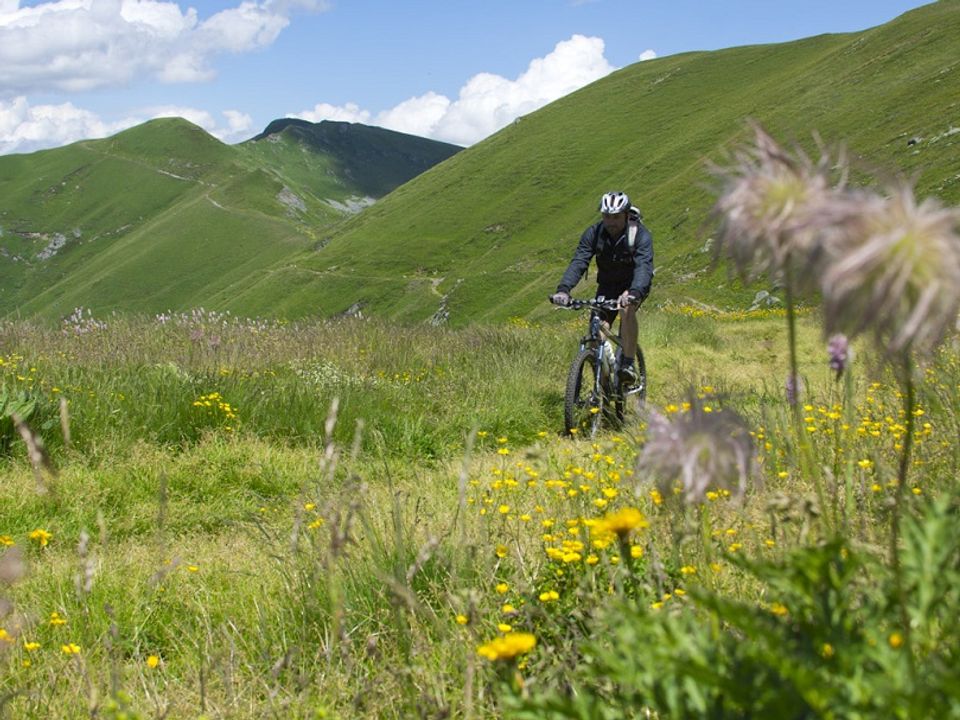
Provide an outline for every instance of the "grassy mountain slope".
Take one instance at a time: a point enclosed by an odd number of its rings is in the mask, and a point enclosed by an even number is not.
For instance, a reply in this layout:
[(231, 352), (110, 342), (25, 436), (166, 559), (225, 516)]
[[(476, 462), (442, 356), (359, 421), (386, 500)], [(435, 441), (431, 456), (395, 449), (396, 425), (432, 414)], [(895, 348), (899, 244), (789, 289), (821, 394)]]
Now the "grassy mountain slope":
[[(270, 164), (283, 167), (288, 176), (299, 175), (307, 184), (322, 181), (317, 175), (317, 166), (302, 162), (303, 159), (321, 159), (324, 163), (327, 176), (331, 181), (330, 197), (334, 196), (336, 188), (348, 187), (372, 197), (381, 197), (400, 185), (446, 159), (461, 148), (455, 146), (380, 128), (342, 122), (324, 121), (315, 124), (291, 118), (272, 121), (263, 132), (243, 145), (251, 152), (258, 155), (268, 162), (272, 155), (281, 159)], [(300, 157), (300, 163), (289, 153), (291, 145)], [(279, 157), (275, 151), (278, 146), (283, 150)]]
[(627, 189), (644, 211), (655, 238), (657, 275), (654, 301), (689, 298), (720, 305), (744, 305), (754, 294), (729, 281), (722, 270), (709, 270), (703, 225), (711, 201), (704, 161), (722, 158), (721, 148), (745, 136), (744, 117), (760, 119), (775, 136), (814, 148), (813, 130), (829, 142), (844, 140), (863, 169), (899, 170), (918, 177), (919, 192), (960, 202), (960, 134), (950, 130), (960, 124), (960, 58), (956, 51), (960, 28), (960, 0), (943, 0), (861, 33), (820, 36), (796, 42), (673, 56), (632, 65), (527, 117), (399, 188), (374, 207), (342, 224), (327, 245), (282, 265), (247, 289), (239, 304), (253, 312), (271, 303), (285, 314), (334, 313), (359, 300), (373, 312), (410, 320), (428, 319), (443, 304), (454, 323), (549, 311), (541, 300), (553, 288), (584, 227), (595, 220), (595, 199), (611, 187)]
[[(342, 123), (300, 124), (299, 132), (320, 136), (333, 131), (339, 143), (334, 153), (279, 126), (240, 146), (229, 147), (183, 119), (152, 121), (109, 138), (27, 155), (0, 157), (0, 313), (60, 316), (81, 305), (103, 312), (115, 309), (152, 312), (200, 306), (228, 307), (239, 292), (270, 267), (319, 242), (318, 231), (350, 215), (353, 198), (370, 201), (460, 148), (377, 129), (370, 149), (370, 128)], [(381, 185), (358, 180), (380, 159), (385, 168)]]

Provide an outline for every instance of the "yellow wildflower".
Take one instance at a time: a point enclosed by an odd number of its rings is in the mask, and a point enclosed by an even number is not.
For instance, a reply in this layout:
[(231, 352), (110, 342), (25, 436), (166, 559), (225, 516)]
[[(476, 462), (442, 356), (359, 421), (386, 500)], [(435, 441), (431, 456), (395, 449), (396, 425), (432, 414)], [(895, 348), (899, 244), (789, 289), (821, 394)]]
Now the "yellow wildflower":
[(37, 541), (40, 547), (46, 547), (52, 537), (52, 534), (42, 528), (38, 528), (30, 532), (29, 539)]
[(610, 533), (623, 537), (635, 530), (648, 527), (650, 525), (638, 509), (631, 507), (627, 507), (606, 515), (594, 525), (591, 531), (599, 536)]
[(504, 660), (511, 660), (520, 655), (528, 653), (536, 646), (536, 637), (529, 633), (515, 633), (511, 632), (501, 637), (497, 638), (478, 647), (476, 652), (481, 656), (491, 661)]
[(788, 608), (780, 602), (775, 602), (770, 605), (769, 610), (774, 614), (778, 616), (784, 616), (788, 614)]

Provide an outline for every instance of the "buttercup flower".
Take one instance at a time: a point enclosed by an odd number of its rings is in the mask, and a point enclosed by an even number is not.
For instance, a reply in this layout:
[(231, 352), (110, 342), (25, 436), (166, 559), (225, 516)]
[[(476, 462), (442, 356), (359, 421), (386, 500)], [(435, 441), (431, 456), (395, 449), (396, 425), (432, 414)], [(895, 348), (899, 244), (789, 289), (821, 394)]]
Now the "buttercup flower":
[(641, 512), (636, 508), (628, 507), (609, 513), (591, 526), (591, 535), (595, 537), (601, 537), (608, 534), (613, 534), (624, 537), (634, 530), (645, 528), (650, 526)]
[(38, 528), (30, 532), (29, 538), (37, 542), (41, 548), (47, 546), (52, 536), (52, 534), (42, 528)]
[(536, 637), (530, 633), (514, 632), (509, 632), (503, 636), (477, 647), (477, 653), (490, 661), (505, 660), (511, 660), (519, 655), (528, 653), (536, 646)]

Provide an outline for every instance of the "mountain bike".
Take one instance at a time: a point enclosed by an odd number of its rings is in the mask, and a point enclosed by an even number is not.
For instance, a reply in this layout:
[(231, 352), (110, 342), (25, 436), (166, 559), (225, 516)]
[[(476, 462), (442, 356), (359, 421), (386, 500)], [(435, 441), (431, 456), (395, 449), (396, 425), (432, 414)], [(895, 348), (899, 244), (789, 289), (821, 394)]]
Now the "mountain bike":
[(613, 427), (622, 425), (628, 410), (638, 409), (645, 403), (648, 379), (642, 348), (637, 344), (634, 357), (635, 382), (627, 383), (620, 379), (620, 360), (622, 356), (622, 340), (602, 320), (599, 310), (618, 310), (618, 300), (599, 298), (587, 300), (574, 299), (561, 308), (576, 310), (587, 308), (591, 310), (587, 335), (581, 339), (578, 352), (570, 367), (566, 385), (564, 407), (565, 429), (568, 434), (582, 433), (594, 437), (604, 423)]

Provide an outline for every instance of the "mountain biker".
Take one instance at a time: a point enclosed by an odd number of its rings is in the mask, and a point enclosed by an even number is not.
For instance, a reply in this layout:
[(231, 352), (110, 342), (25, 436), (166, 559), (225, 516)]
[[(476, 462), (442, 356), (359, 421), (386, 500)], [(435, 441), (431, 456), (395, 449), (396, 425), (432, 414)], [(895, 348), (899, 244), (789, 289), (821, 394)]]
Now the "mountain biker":
[[(643, 225), (639, 211), (631, 205), (629, 197), (624, 192), (615, 191), (602, 194), (599, 208), (602, 219), (584, 231), (570, 263), (563, 275), (551, 302), (558, 305), (567, 305), (570, 301), (570, 292), (586, 271), (592, 258), (596, 257), (598, 286), (596, 298), (618, 299), (621, 318), (622, 353), (620, 373), (624, 382), (634, 382), (636, 378), (633, 355), (638, 333), (636, 310), (649, 293), (653, 275), (653, 258), (652, 237), (648, 229)], [(608, 328), (616, 318), (617, 311), (599, 310)]]

